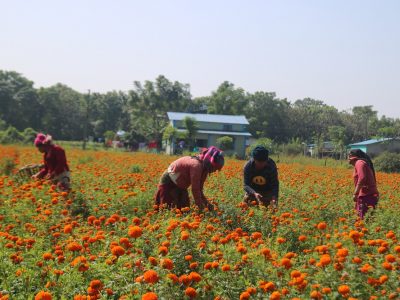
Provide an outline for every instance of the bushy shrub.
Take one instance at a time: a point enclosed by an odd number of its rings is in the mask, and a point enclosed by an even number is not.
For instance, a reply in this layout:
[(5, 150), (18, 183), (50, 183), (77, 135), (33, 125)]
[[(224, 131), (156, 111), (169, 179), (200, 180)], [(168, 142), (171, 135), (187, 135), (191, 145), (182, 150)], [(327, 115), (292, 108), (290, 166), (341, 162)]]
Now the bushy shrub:
[(3, 144), (7, 144), (18, 143), (23, 142), (24, 138), (22, 134), (14, 127), (13, 126), (9, 126), (6, 130), (1, 132), (0, 135), (0, 143)]
[(257, 146), (263, 146), (267, 149), (268, 149), (270, 154), (275, 154), (276, 150), (276, 146), (272, 140), (268, 138), (261, 138), (259, 139), (258, 139), (253, 143), (246, 149), (246, 155), (249, 156), (254, 148)]
[(34, 140), (36, 136), (37, 132), (33, 129), (29, 127), (30, 128), (25, 128), (25, 129), (22, 133), (23, 139), (23, 143), (28, 144), (33, 143)]
[(0, 160), (0, 174), (9, 175), (10, 175), (15, 168), (16, 167), (16, 163), (13, 158), (8, 157), (4, 157), (4, 158)]
[(216, 140), (217, 145), (220, 149), (224, 151), (229, 150), (231, 150), (233, 147), (233, 138), (228, 136), (222, 136)]
[(375, 169), (378, 171), (389, 173), (400, 173), (400, 154), (397, 153), (385, 152), (375, 158), (374, 163)]
[(299, 155), (303, 153), (303, 149), (304, 149), (303, 145), (298, 143), (292, 142), (287, 144), (282, 148), (284, 154), (290, 156), (294, 156)]

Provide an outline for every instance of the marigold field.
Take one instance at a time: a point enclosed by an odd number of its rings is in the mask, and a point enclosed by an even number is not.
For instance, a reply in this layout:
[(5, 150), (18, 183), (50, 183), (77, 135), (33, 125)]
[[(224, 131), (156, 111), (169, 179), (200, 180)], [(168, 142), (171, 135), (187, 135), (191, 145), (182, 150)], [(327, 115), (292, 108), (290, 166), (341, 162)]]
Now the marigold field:
[[(0, 299), (247, 299), (399, 299), (400, 289), (400, 213), (400, 175), (377, 173), (378, 185), (381, 195), (378, 209), (363, 222), (356, 222), (352, 198), (353, 187), (350, 168), (321, 167), (278, 163), (281, 186), (278, 211), (243, 204), (242, 173), (243, 161), (228, 159), (222, 172), (213, 175), (206, 181), (205, 193), (218, 208), (213, 212), (199, 212), (193, 207), (184, 211), (162, 209), (158, 211), (153, 207), (153, 197), (160, 175), (175, 157), (142, 153), (128, 153), (67, 149), (67, 155), (72, 172), (73, 192), (69, 194), (59, 192), (47, 182), (21, 181), (14, 175), (0, 175)], [(14, 160), (17, 167), (42, 161), (42, 155), (32, 147), (0, 146), (0, 161)]]

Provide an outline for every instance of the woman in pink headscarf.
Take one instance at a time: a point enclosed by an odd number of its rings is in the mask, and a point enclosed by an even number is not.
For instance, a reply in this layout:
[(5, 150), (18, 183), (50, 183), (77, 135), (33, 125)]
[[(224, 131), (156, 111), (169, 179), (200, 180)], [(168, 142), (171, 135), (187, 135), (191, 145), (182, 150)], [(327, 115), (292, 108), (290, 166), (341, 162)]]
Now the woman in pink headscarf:
[(66, 191), (70, 190), (70, 174), (69, 169), (66, 158), (65, 151), (60, 146), (53, 144), (51, 135), (45, 135), (42, 133), (38, 133), (34, 141), (34, 144), (40, 152), (44, 154), (44, 168), (40, 170), (37, 174), (33, 175), (32, 178), (37, 179), (48, 179), (58, 186), (61, 190)]
[(161, 177), (157, 192), (155, 198), (156, 205), (164, 205), (171, 207), (181, 208), (190, 206), (190, 202), (189, 198), (188, 189), (191, 186), (193, 198), (196, 205), (201, 209), (208, 208), (208, 210), (213, 210), (213, 205), (208, 201), (203, 192), (204, 183), (208, 175), (209, 174), (222, 169), (224, 162), (224, 157), (222, 151), (213, 146), (207, 149), (206, 149), (198, 156), (188, 156), (182, 157), (172, 162), (168, 168)]
[(378, 192), (374, 166), (370, 158), (366, 153), (359, 149), (352, 149), (348, 155), (348, 162), (354, 166), (353, 177), (355, 189), (354, 188), (353, 199), (355, 203), (355, 208), (360, 219), (364, 219), (365, 215), (370, 207), (371, 208), (375, 209), (377, 206), (379, 198), (379, 192)]

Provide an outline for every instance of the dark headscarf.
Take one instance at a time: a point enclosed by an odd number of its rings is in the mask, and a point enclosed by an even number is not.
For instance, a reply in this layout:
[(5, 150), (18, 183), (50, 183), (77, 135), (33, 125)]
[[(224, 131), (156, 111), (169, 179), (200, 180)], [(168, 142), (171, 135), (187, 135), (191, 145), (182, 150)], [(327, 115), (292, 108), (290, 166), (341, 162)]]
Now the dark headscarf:
[(356, 157), (357, 159), (365, 161), (367, 164), (371, 169), (375, 178), (375, 170), (371, 159), (368, 154), (367, 154), (360, 149), (351, 149), (349, 153), (349, 157)]
[(260, 161), (267, 161), (269, 157), (269, 151), (264, 147), (260, 145), (258, 145), (252, 150), (251, 155), (255, 160)]

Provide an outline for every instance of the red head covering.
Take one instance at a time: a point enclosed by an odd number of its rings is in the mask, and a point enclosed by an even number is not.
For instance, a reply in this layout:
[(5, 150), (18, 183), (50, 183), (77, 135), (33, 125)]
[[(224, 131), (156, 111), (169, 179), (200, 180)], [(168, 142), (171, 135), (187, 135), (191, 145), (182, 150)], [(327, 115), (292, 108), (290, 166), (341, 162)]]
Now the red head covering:
[(204, 150), (203, 150), (199, 157), (200, 159), (204, 161), (208, 161), (215, 170), (221, 170), (224, 165), (224, 157), (222, 151), (214, 146), (209, 147)]
[(34, 145), (37, 146), (43, 145), (46, 144), (51, 144), (52, 140), (52, 137), (50, 135), (46, 135), (42, 133), (38, 133), (34, 141)]

